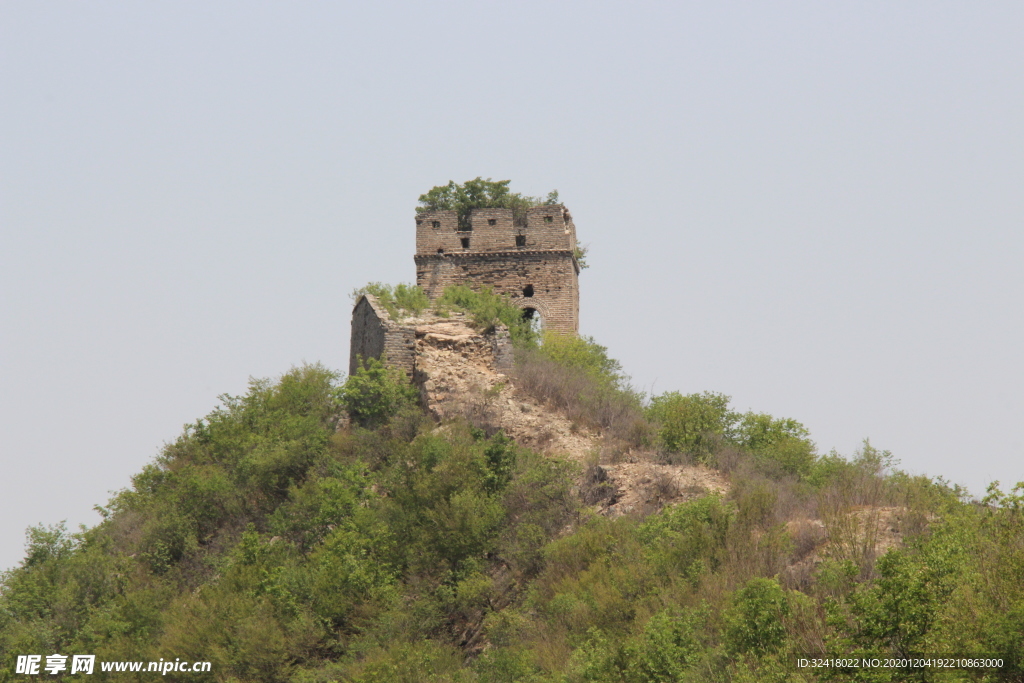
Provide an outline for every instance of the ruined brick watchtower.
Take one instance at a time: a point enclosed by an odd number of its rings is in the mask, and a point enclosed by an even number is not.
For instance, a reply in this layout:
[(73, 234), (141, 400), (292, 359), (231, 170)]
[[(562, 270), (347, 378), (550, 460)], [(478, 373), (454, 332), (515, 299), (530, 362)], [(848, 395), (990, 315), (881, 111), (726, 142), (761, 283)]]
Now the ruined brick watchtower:
[(417, 283), (433, 301), (451, 284), (466, 284), (472, 287), (491, 286), (499, 293), (506, 294), (531, 318), (539, 317), (545, 329), (562, 333), (578, 334), (579, 301), (578, 278), (580, 268), (576, 256), (576, 234), (571, 215), (562, 204), (530, 208), (521, 220), (514, 220), (512, 209), (473, 209), (466, 221), (460, 222), (455, 210), (426, 211), (416, 215), (416, 253)]

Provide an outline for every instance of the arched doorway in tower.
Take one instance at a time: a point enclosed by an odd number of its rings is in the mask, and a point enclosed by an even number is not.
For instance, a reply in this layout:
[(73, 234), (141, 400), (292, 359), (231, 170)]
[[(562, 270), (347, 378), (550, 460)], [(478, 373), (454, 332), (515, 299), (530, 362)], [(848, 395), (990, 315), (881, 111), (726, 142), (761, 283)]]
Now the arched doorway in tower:
[(542, 317), (538, 309), (531, 307), (524, 307), (522, 315), (523, 319), (529, 322), (531, 329), (539, 336), (543, 329), (543, 322)]

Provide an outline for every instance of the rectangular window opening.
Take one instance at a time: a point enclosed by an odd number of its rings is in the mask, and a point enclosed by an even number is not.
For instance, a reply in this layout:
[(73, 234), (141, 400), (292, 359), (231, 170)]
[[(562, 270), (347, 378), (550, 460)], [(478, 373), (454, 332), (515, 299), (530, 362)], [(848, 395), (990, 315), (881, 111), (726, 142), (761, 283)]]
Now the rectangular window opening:
[(470, 239), (467, 237), (465, 237), (460, 239), (462, 248), (464, 248), (468, 249), (470, 245)]
[(526, 239), (525, 235), (517, 235), (515, 238), (515, 243), (517, 247), (522, 247), (526, 246)]
[(488, 219), (488, 225), (492, 226), (496, 225), (496, 219), (491, 218), (493, 219)]

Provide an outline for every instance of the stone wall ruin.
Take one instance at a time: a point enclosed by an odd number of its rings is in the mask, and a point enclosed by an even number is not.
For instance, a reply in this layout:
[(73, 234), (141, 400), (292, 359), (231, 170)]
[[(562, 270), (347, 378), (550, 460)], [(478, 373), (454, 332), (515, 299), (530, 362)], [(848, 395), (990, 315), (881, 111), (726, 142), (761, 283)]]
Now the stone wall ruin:
[(388, 365), (402, 370), (420, 385), (424, 368), (419, 367), (425, 361), (424, 346), (457, 348), (461, 354), (484, 360), (497, 372), (504, 373), (511, 369), (513, 358), (511, 339), (507, 328), (501, 325), (486, 334), (475, 331), (461, 313), (452, 313), (446, 317), (430, 314), (394, 321), (387, 310), (371, 295), (364, 294), (358, 298), (353, 311), (351, 334), (349, 374), (354, 374), (367, 358), (385, 358)]

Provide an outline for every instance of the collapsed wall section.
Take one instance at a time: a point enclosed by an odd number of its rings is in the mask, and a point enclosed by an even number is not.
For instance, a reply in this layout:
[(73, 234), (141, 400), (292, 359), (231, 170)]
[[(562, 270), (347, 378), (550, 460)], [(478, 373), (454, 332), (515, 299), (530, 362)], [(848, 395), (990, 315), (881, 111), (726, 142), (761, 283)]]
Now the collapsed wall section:
[(362, 363), (369, 358), (386, 359), (388, 365), (402, 369), (411, 378), (415, 369), (415, 330), (393, 321), (385, 308), (371, 295), (361, 295), (353, 308), (351, 333), (349, 375), (355, 374)]
[(432, 345), (455, 343), (463, 350), (473, 349), (472, 355), (476, 362), (485, 362), (494, 372), (505, 373), (512, 368), (513, 352), (508, 329), (502, 325), (485, 334), (473, 330), (461, 313), (453, 313), (446, 317), (430, 315), (395, 321), (373, 295), (361, 295), (353, 308), (351, 335), (349, 373), (354, 375), (365, 360), (371, 358), (383, 359), (389, 366), (399, 368), (415, 381), (421, 381), (424, 349)]

